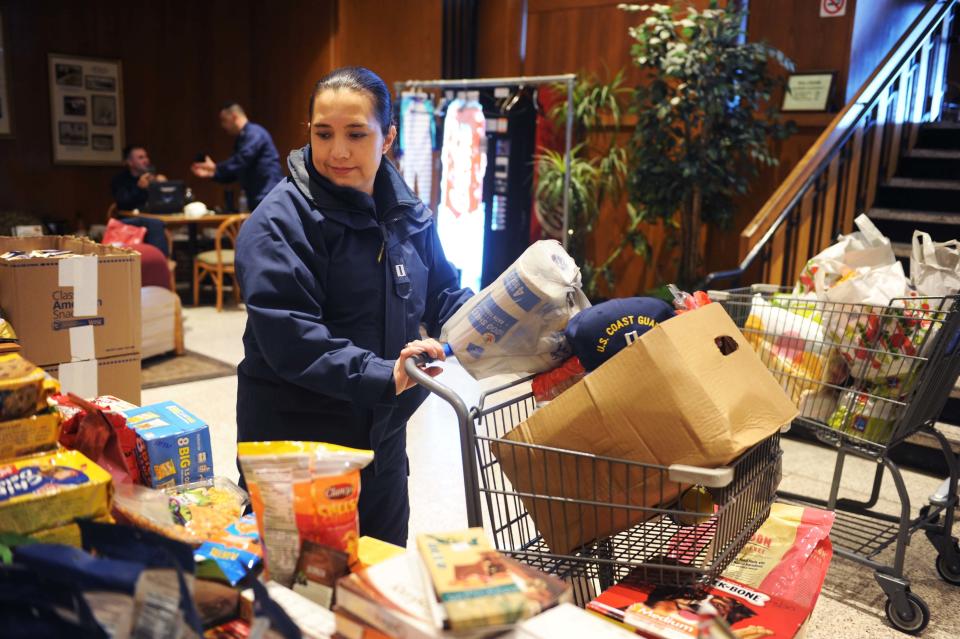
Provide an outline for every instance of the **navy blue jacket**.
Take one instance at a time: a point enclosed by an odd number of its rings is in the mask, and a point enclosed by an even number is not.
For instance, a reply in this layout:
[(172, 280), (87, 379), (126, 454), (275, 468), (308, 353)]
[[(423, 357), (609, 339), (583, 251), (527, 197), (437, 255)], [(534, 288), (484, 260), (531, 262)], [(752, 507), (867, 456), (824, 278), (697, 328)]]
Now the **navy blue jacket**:
[(144, 210), (148, 197), (148, 193), (147, 189), (141, 189), (138, 185), (139, 177), (132, 175), (127, 168), (115, 175), (111, 182), (111, 192), (118, 209), (124, 211), (130, 211), (136, 209)]
[[(388, 159), (383, 161), (376, 176), (373, 198), (356, 190), (335, 185), (313, 169), (309, 146), (289, 154), (290, 175), (271, 192), (243, 226), (237, 242), (237, 267), (248, 315), (244, 337), (245, 357), (239, 367), (238, 407), (248, 405), (247, 392), (274, 407), (272, 413), (249, 418), (238, 408), (238, 437), (239, 441), (293, 439), (320, 441), (378, 449), (401, 430), (428, 393), (418, 386), (396, 397), (393, 366), (404, 344), (419, 338), (422, 323), (430, 335), (437, 336), (443, 323), (474, 293), (459, 288), (457, 275), (443, 253), (430, 210), (412, 193)], [(405, 463), (402, 446), (389, 464)]]
[(239, 181), (249, 201), (249, 206), (252, 211), (283, 178), (278, 152), (268, 131), (258, 124), (248, 122), (241, 131), (235, 142), (233, 156), (217, 164), (213, 179), (218, 182), (227, 183)]

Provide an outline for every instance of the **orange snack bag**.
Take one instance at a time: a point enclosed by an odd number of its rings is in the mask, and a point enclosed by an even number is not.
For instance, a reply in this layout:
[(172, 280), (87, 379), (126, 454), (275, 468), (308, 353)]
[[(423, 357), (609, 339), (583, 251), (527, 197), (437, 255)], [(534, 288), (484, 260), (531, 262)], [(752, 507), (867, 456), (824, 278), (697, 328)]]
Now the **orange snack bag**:
[(292, 585), (302, 541), (309, 540), (347, 553), (352, 566), (357, 560), (359, 533), (358, 504), (360, 489), (360, 470), (373, 460), (373, 452), (317, 442), (272, 441), (239, 443), (238, 452), (263, 544), (266, 568), (271, 578), (287, 587)]

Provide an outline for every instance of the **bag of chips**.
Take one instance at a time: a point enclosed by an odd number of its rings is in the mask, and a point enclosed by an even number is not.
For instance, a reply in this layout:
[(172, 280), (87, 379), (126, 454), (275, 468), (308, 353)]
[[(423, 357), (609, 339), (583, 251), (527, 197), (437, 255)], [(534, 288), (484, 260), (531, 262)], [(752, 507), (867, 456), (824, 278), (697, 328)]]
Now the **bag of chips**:
[(264, 550), (266, 567), (270, 578), (287, 587), (292, 586), (302, 541), (309, 540), (347, 553), (352, 566), (357, 560), (359, 533), (358, 504), (360, 488), (360, 470), (373, 460), (373, 451), (359, 450), (318, 442), (276, 441), (272, 442), (241, 442), (238, 446), (238, 454), (260, 531)]

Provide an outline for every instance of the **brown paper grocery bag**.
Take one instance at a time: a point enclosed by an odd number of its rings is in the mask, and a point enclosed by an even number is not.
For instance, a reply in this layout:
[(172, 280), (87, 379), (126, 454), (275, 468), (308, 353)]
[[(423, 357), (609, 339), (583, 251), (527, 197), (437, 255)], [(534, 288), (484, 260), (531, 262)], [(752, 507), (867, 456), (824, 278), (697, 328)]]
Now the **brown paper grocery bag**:
[[(720, 304), (712, 304), (656, 326), (506, 435), (505, 441), (490, 444), (514, 490), (523, 495), (523, 503), (552, 551), (566, 553), (586, 543), (624, 530), (656, 514), (649, 510), (675, 499), (680, 487), (655, 470), (584, 456), (567, 455), (528, 444), (659, 465), (683, 464), (705, 467), (723, 466), (791, 421), (799, 412)], [(569, 500), (594, 502), (587, 505)]]

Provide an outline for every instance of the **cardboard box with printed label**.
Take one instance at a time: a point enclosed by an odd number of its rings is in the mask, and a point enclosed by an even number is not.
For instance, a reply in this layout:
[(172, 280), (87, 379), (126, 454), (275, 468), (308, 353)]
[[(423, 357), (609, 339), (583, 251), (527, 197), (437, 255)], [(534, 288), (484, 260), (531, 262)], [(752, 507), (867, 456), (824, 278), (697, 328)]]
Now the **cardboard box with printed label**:
[(62, 393), (72, 392), (83, 398), (92, 399), (101, 395), (111, 395), (136, 405), (140, 404), (141, 390), (141, 359), (138, 353), (100, 359), (95, 359), (42, 366), (43, 370), (60, 381)]
[(124, 411), (128, 426), (137, 432), (137, 456), (142, 482), (155, 488), (164, 488), (188, 483), (213, 477), (213, 458), (208, 425), (175, 402), (167, 401)]
[(132, 250), (100, 245), (84, 238), (48, 236), (25, 238), (0, 237), (0, 254), (15, 251), (26, 253), (40, 249), (69, 251), (80, 257), (33, 257), (21, 259), (0, 259), (0, 307), (17, 332), (24, 357), (42, 366), (70, 362), (108, 358), (140, 352), (141, 330), (140, 307), (141, 274), (139, 253)]
[[(660, 473), (599, 460), (559, 455), (529, 444), (663, 466), (678, 464), (710, 468), (722, 466), (792, 421), (798, 411), (720, 304), (712, 304), (657, 325), (518, 426), (490, 447), (515, 490), (532, 496), (523, 498), (524, 504), (552, 551), (565, 553), (595, 539), (625, 530), (653, 516), (653, 508), (676, 499), (682, 485), (662, 479)], [(613, 509), (565, 501), (570, 499), (620, 506)]]

